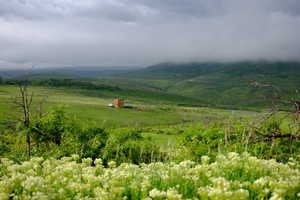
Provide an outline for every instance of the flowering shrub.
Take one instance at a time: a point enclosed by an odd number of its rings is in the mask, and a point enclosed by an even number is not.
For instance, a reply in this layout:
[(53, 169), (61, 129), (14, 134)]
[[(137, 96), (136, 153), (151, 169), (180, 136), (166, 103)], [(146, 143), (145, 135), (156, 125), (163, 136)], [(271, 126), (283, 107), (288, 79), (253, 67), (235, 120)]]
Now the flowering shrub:
[(116, 163), (112, 161), (108, 163), (109, 168), (104, 168), (101, 158), (93, 160), (89, 158), (80, 160), (79, 156), (65, 157), (59, 160), (55, 159), (32, 158), (31, 160), (16, 164), (5, 158), (1, 159), (0, 168), (0, 199), (97, 199), (105, 200), (124, 199), (142, 199), (146, 200), (157, 199), (155, 200), (166, 199), (174, 200), (181, 199), (214, 199), (218, 200), (227, 199), (300, 199), (300, 163), (292, 159), (286, 164), (279, 163), (274, 160), (263, 160), (253, 157), (246, 153), (240, 155), (236, 153), (230, 153), (226, 155), (219, 155), (213, 163), (208, 156), (203, 156), (201, 160), (201, 164), (191, 161), (184, 161), (178, 164), (174, 163), (162, 163), (158, 162), (154, 163), (137, 165), (124, 163), (116, 167)]

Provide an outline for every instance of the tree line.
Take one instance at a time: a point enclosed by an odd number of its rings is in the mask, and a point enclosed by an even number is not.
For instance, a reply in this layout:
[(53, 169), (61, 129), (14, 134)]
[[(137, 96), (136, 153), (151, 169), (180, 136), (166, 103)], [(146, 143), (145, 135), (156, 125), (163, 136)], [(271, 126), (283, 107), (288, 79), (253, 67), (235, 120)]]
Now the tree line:
[(104, 90), (102, 89), (114, 91), (116, 90), (120, 90), (120, 88), (116, 86), (111, 86), (103, 84), (100, 84), (89, 81), (70, 79), (64, 79), (54, 78), (37, 80), (19, 79), (4, 79), (0, 77), (0, 84), (5, 85), (16, 85), (25, 84), (35, 86), (54, 87), (58, 87), (77, 88), (82, 89), (99, 90), (97, 89)]

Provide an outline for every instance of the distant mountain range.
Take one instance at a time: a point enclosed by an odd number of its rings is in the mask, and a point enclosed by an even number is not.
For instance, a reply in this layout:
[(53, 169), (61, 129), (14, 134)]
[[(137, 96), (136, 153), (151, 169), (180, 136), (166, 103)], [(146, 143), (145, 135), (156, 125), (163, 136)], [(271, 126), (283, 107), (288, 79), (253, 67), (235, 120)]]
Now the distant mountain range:
[(235, 63), (164, 63), (148, 67), (144, 69), (123, 75), (123, 81), (135, 81), (152, 87), (168, 93), (177, 94), (193, 98), (199, 99), (202, 103), (209, 104), (229, 106), (233, 105), (248, 106), (263, 106), (269, 103), (265, 100), (269, 98), (273, 95), (272, 88), (277, 88), (279, 93), (283, 95), (291, 95), (298, 89), (300, 89), (300, 63), (296, 62), (237, 62)]
[(78, 79), (83, 78), (110, 85), (137, 90), (146, 90), (168, 94), (174, 94), (189, 97), (195, 99), (204, 104), (228, 106), (242, 106), (247, 107), (260, 106), (264, 106), (268, 104), (266, 99), (272, 95), (271, 87), (257, 87), (260, 86), (274, 86), (284, 95), (291, 95), (296, 89), (300, 89), (300, 63), (296, 62), (259, 62), (207, 63), (162, 63), (144, 68), (116, 68), (112, 69), (108, 68), (86, 68), (82, 67), (72, 68), (63, 68), (54, 70), (48, 69), (42, 72), (29, 74), (28, 78), (37, 79), (53, 77), (58, 78), (71, 78)]

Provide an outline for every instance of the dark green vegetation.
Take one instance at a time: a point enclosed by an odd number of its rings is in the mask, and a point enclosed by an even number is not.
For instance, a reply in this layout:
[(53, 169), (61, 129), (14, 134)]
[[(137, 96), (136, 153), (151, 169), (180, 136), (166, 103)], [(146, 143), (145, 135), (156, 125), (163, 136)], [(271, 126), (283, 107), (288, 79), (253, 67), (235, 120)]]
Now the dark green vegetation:
[(26, 83), (27, 84), (33, 86), (48, 88), (54, 88), (64, 90), (75, 93), (79, 93), (86, 96), (105, 98), (113, 98), (118, 97), (124, 99), (136, 100), (139, 102), (145, 102), (148, 104), (161, 104), (184, 105), (192, 105), (199, 106), (201, 105), (198, 100), (191, 98), (179, 95), (173, 94), (169, 94), (164, 92), (160, 92), (148, 90), (139, 90), (132, 88), (120, 87), (105, 83), (98, 83), (100, 81), (67, 79), (52, 78), (50, 79), (35, 79), (31, 80), (27, 79), (26, 80), (20, 79), (9, 79), (2, 82), (2, 85), (8, 85), (15, 86)]
[[(252, 113), (241, 111), (229, 111), (210, 108), (180, 107), (172, 105), (172, 101), (165, 99), (159, 101), (149, 98), (145, 95), (140, 97), (127, 93), (132, 100), (127, 102), (136, 107), (132, 109), (113, 109), (105, 106), (112, 101), (113, 96), (122, 92), (122, 89), (114, 88), (90, 88), (89, 84), (75, 85), (67, 87), (59, 82), (54, 87), (28, 86), (28, 94), (34, 91), (33, 102), (30, 108), (30, 123), (25, 124), (23, 108), (15, 104), (16, 97), (21, 96), (16, 85), (4, 86), (0, 87), (1, 110), (0, 155), (17, 161), (26, 160), (31, 156), (55, 157), (59, 158), (76, 154), (83, 158), (87, 157), (96, 158), (101, 157), (106, 164), (109, 160), (115, 160), (119, 164), (124, 162), (143, 163), (148, 163), (156, 161), (180, 161), (188, 159), (198, 161), (204, 155), (208, 155), (214, 158), (218, 153), (237, 152), (242, 152), (246, 151), (260, 158), (274, 158), (280, 161), (285, 161), (290, 157), (295, 157), (299, 155), (300, 143), (299, 136), (300, 126), (299, 121), (294, 114), (281, 112), (267, 119), (267, 113)], [(45, 96), (47, 96), (47, 101), (41, 104)], [(98, 95), (91, 95), (91, 93), (98, 93)], [(155, 101), (159, 104), (150, 104)], [(44, 82), (40, 82), (36, 85), (40, 85)], [(31, 85), (37, 83), (32, 81)]]
[(9, 77), (14, 77), (14, 79), (28, 79), (32, 80), (34, 85), (57, 87), (67, 87), (88, 89), (119, 90), (118, 94), (123, 97), (136, 96), (142, 96), (139, 100), (152, 98), (155, 102), (159, 99), (152, 97), (157, 97), (170, 100), (178, 105), (195, 106), (203, 105), (224, 108), (249, 109), (259, 109), (268, 107), (274, 99), (275, 92), (283, 96), (289, 96), (294, 93), (296, 89), (300, 87), (300, 64), (296, 62), (261, 62), (212, 63), (163, 63), (145, 68), (140, 69), (126, 68), (114, 68), (110, 69), (104, 68), (76, 68), (66, 68), (56, 69), (52, 72), (49, 70), (31, 71), (26, 76), (14, 71), (8, 72), (3, 72), (1, 76), (6, 77), (6, 82), (15, 81), (7, 79)]
[(181, 95), (199, 100), (203, 104), (228, 108), (240, 107), (244, 108), (265, 107), (269, 105), (274, 95), (274, 89), (279, 90), (282, 95), (288, 96), (300, 87), (300, 64), (295, 62), (279, 62), (275, 63), (263, 62), (243, 62), (239, 63), (189, 63), (183, 64), (165, 63), (149, 67), (145, 69), (120, 76), (112, 78), (106, 78), (106, 82), (118, 82), (129, 87), (134, 87), (137, 83), (142, 90), (151, 90), (155, 91)]
[[(128, 73), (123, 73), (113, 77), (71, 79), (67, 78), (27, 79), (7, 79), (1, 80), (0, 93), (0, 155), (17, 161), (25, 160), (33, 156), (56, 157), (70, 156), (75, 153), (82, 157), (103, 158), (105, 163), (111, 160), (116, 160), (119, 164), (123, 162), (146, 163), (157, 161), (180, 161), (188, 159), (198, 161), (204, 155), (215, 157), (218, 153), (237, 152), (242, 152), (246, 151), (260, 158), (274, 158), (280, 161), (285, 161), (290, 157), (296, 157), (300, 152), (300, 142), (299, 138), (300, 128), (297, 112), (299, 112), (299, 94), (294, 93), (299, 86), (299, 63), (249, 63), (221, 64), (215, 63), (203, 64), (193, 63), (191, 64), (163, 64)], [(125, 99), (125, 103), (134, 107), (130, 109), (118, 109), (108, 108), (107, 104), (111, 103), (116, 96)], [(209, 105), (218, 107), (235, 108), (244, 107), (261, 111), (259, 112), (235, 111), (201, 107), (201, 105)], [(269, 108), (272, 100), (277, 106), (277, 113), (267, 118), (268, 112), (260, 108)], [(26, 86), (25, 102), (20, 85)], [(268, 98), (263, 99), (259, 96)]]
[[(113, 76), (106, 75), (75, 78), (75, 76), (62, 74), (46, 74), (7, 79), (0, 79), (0, 158), (0, 199), (43, 199), (62, 199), (83, 199), (83, 197), (96, 197), (100, 199), (142, 199), (148, 195), (153, 199), (177, 199), (198, 197), (202, 199), (262, 199), (277, 198), (296, 199), (299, 195), (300, 116), (299, 75), (299, 63), (270, 63), (194, 64), (163, 64), (128, 73), (123, 72)], [(122, 97), (131, 108), (121, 109), (106, 107), (116, 97)], [(259, 112), (241, 110), (223, 110), (212, 107), (251, 109)], [(272, 107), (274, 112), (265, 109)], [(211, 107), (200, 107), (205, 104)], [(125, 164), (133, 163), (138, 165)]]

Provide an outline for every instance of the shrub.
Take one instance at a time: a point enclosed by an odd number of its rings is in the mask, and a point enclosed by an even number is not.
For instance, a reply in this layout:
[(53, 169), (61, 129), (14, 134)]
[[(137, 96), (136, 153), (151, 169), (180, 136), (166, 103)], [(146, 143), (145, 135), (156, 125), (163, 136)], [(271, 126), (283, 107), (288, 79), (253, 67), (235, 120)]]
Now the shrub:
[(137, 164), (140, 163), (149, 163), (152, 161), (164, 159), (163, 158), (158, 146), (154, 144), (150, 138), (143, 137), (140, 130), (136, 129), (123, 129), (113, 133), (110, 136), (105, 147), (103, 157), (106, 160), (115, 160), (119, 164), (123, 162), (128, 162)]
[(84, 129), (80, 131), (76, 135), (78, 142), (80, 145), (80, 153), (82, 158), (89, 157), (93, 158), (93, 159), (101, 157), (103, 153), (103, 149), (105, 148), (108, 137), (107, 131), (106, 133), (105, 130), (101, 128), (96, 127), (94, 128), (90, 128)]

